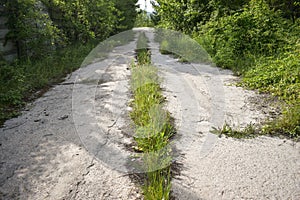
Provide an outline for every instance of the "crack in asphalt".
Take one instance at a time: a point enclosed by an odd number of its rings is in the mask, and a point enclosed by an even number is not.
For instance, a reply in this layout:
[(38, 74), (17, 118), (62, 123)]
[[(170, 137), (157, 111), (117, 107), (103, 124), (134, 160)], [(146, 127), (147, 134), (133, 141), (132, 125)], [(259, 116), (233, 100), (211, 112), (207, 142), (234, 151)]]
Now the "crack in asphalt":
[[(31, 200), (48, 199), (142, 199), (141, 192), (129, 177), (136, 173), (118, 171), (117, 167), (110, 163), (111, 152), (99, 151), (104, 147), (109, 151), (114, 150), (118, 153), (126, 150), (124, 140), (132, 136), (131, 132), (127, 131), (126, 108), (131, 95), (123, 91), (128, 90), (128, 59), (134, 56), (135, 41), (126, 45), (115, 48), (115, 53), (110, 54), (107, 59), (89, 65), (69, 75), (64, 82), (55, 86), (27, 107), (19, 117), (7, 121), (4, 127), (0, 128), (0, 199), (27, 199)], [(209, 199), (300, 199), (300, 144), (289, 140), (262, 136), (251, 140), (237, 140), (229, 138), (215, 138), (214, 146), (205, 157), (201, 151), (211, 127), (216, 125), (211, 122), (213, 108), (217, 116), (219, 108), (228, 122), (242, 126), (250, 122), (264, 120), (269, 106), (261, 106), (262, 96), (235, 86), (231, 83), (238, 79), (228, 70), (222, 70), (217, 74), (211, 66), (186, 63), (180, 63), (175, 59), (167, 55), (161, 55), (157, 44), (153, 40), (153, 30), (141, 29), (149, 37), (152, 50), (152, 60), (163, 77), (163, 92), (167, 99), (167, 109), (175, 119), (178, 136), (173, 141), (178, 151), (178, 173), (174, 173), (172, 193), (179, 200)], [(77, 94), (82, 96), (83, 103), (91, 103), (92, 109), (77, 110), (79, 121), (74, 120), (74, 103), (74, 82), (81, 90)], [(82, 137), (97, 144), (98, 148), (90, 150), (76, 132), (75, 126), (81, 126)], [(219, 93), (215, 84), (217, 79), (224, 90), (224, 104), (220, 105), (219, 99), (212, 96)], [(87, 113), (97, 118), (92, 121), (81, 121), (80, 117)], [(84, 84), (75, 78), (89, 76)], [(93, 141), (94, 137), (88, 138), (92, 132), (99, 140)], [(93, 95), (88, 93), (90, 88), (97, 90)], [(84, 99), (86, 94), (91, 95), (91, 99)]]

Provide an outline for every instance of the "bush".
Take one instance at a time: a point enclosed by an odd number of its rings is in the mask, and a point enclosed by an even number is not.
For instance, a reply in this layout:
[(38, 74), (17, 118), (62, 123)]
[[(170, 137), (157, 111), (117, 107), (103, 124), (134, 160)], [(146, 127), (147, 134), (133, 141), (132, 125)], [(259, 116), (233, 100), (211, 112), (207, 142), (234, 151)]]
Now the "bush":
[(292, 52), (287, 52), (278, 57), (260, 58), (252, 69), (245, 73), (243, 80), (244, 81), (244, 85), (252, 89), (258, 89), (263, 92), (271, 92), (273, 95), (278, 96), (283, 100), (288, 101), (298, 101), (300, 97), (300, 50)]
[(115, 7), (113, 2), (109, 1), (101, 0), (75, 0), (71, 1), (63, 0), (59, 1), (51, 0), (42, 0), (45, 5), (47, 6), (50, 11), (50, 15), (55, 24), (57, 25), (68, 38), (71, 41), (79, 41), (86, 42), (91, 39), (95, 38), (102, 39), (106, 38), (115, 31), (118, 20), (118, 13)]
[(241, 73), (249, 68), (255, 59), (256, 56), (270, 56), (278, 53), (283, 46), (287, 43), (286, 38), (287, 33), (285, 32), (287, 25), (286, 20), (280, 17), (280, 12), (272, 10), (269, 7), (264, 1), (251, 1), (249, 5), (245, 7), (242, 12), (237, 12), (232, 15), (223, 17), (210, 21), (201, 27), (201, 31), (197, 38), (198, 42), (200, 42), (213, 57), (215, 63), (219, 66), (232, 69)]

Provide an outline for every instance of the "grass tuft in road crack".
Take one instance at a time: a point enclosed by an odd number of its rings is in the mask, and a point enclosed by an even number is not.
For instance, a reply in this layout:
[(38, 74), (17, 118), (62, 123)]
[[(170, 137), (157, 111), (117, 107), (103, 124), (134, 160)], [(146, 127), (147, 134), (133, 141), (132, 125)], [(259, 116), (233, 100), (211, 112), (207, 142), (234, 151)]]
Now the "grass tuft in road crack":
[(160, 83), (160, 78), (158, 77), (157, 68), (151, 65), (151, 61), (150, 52), (147, 47), (148, 40), (144, 33), (140, 33), (137, 44), (137, 64), (132, 64), (131, 68), (132, 72), (131, 81), (131, 88), (134, 98), (132, 105), (132, 111), (130, 115), (136, 127), (134, 139), (137, 145), (133, 148), (138, 152), (143, 152), (141, 157), (142, 163), (138, 166), (145, 172), (142, 188), (145, 200), (153, 200), (162, 199), (166, 200), (170, 198), (171, 184), (171, 174), (172, 152), (170, 145), (170, 139), (175, 132), (175, 130), (172, 125), (170, 115), (163, 107), (164, 98), (161, 92)]
[(226, 123), (221, 127), (223, 128), (213, 128), (213, 130), (211, 130), (211, 132), (221, 137), (223, 135), (227, 137), (230, 137), (239, 139), (243, 138), (248, 139), (256, 137), (263, 134), (259, 131), (259, 127), (258, 127), (254, 124), (251, 123), (246, 126), (246, 127), (242, 129), (233, 127)]

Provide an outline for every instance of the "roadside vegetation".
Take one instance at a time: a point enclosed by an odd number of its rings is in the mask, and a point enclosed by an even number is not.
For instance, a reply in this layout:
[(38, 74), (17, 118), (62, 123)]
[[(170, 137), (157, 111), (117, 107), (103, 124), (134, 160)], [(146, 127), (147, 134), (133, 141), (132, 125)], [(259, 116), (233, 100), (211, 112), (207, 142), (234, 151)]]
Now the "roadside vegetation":
[(169, 141), (175, 131), (171, 123), (170, 116), (168, 112), (163, 108), (164, 98), (161, 91), (160, 84), (160, 79), (157, 73), (157, 68), (151, 64), (150, 52), (147, 48), (147, 38), (143, 32), (139, 36), (137, 44), (137, 64), (133, 63), (131, 66), (131, 88), (133, 95), (133, 100), (131, 104), (132, 108), (130, 115), (135, 125), (135, 134), (134, 138), (136, 142), (135, 151), (143, 153), (141, 158), (142, 162), (139, 167), (145, 172), (144, 182), (142, 188), (145, 200), (152, 200), (163, 199), (167, 200), (170, 198), (171, 182), (171, 167), (172, 159), (171, 155), (172, 151), (169, 145), (170, 141)]
[[(137, 14), (136, 7), (137, 0), (112, 1), (98, 0), (76, 0), (72, 1), (62, 0), (20, 0), (0, 0), (2, 10), (0, 16), (8, 19), (5, 26), (10, 30), (6, 35), (6, 41), (11, 41), (15, 43), (17, 48), (17, 59), (12, 62), (5, 61), (0, 53), (0, 126), (5, 120), (18, 115), (21, 108), (24, 107), (25, 103), (39, 96), (54, 84), (62, 81), (65, 76), (80, 67), (83, 61), (87, 64), (85, 58), (94, 47), (100, 42), (113, 35), (125, 30), (131, 29), (134, 25), (135, 19)], [(95, 56), (101, 57), (113, 47), (133, 39), (132, 35), (127, 38), (120, 39), (120, 43), (115, 43), (105, 44), (106, 52), (99, 52), (104, 54)]]
[[(46, 56), (39, 60), (22, 60), (11, 63), (2, 62), (0, 69), (0, 110), (0, 122), (2, 123), (7, 119), (18, 115), (20, 109), (24, 106), (26, 102), (40, 96), (45, 91), (54, 84), (62, 81), (67, 74), (80, 67), (81, 64), (85, 57), (95, 45), (92, 42), (85, 45), (77, 44), (70, 45), (68, 47), (58, 51), (50, 56)], [(42, 91), (38, 94), (37, 92), (42, 89)]]
[[(239, 132), (239, 134), (227, 134), (228, 136), (235, 135), (248, 137), (249, 133), (276, 135), (284, 135), (293, 138), (300, 138), (300, 59), (300, 1), (252, 0), (244, 1), (240, 0), (232, 1), (215, 0), (183, 1), (172, 0), (168, 1), (162, 0), (157, 0), (158, 6), (154, 6), (157, 12), (157, 16), (160, 20), (156, 26), (181, 31), (190, 35), (210, 54), (214, 63), (220, 67), (230, 69), (237, 75), (241, 76), (242, 80), (238, 85), (251, 89), (256, 89), (263, 93), (268, 93), (279, 99), (282, 105), (282, 114), (277, 119), (267, 122), (257, 130), (253, 131), (245, 130), (246, 134), (242, 134), (243, 131), (237, 131), (227, 125), (220, 129), (224, 133), (235, 133)], [(166, 46), (169, 44), (161, 44)]]
[(152, 19), (150, 14), (149, 14), (144, 10), (140, 10), (137, 15), (135, 23), (135, 26), (133, 27), (153, 27), (154, 25), (154, 23)]

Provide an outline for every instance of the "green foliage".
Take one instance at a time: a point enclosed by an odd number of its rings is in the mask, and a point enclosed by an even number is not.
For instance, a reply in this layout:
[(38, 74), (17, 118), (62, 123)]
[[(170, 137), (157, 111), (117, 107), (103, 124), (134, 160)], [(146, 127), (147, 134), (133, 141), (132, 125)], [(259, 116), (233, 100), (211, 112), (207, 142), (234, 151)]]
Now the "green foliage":
[(255, 63), (255, 67), (244, 74), (243, 85), (252, 89), (258, 89), (263, 92), (269, 92), (276, 96), (285, 101), (284, 110), (283, 115), (274, 121), (267, 124), (263, 129), (265, 133), (275, 135), (280, 133), (294, 138), (300, 136), (300, 64), (300, 53), (299, 49), (300, 45), (299, 40), (294, 47), (295, 48), (288, 51), (277, 57), (261, 58)]
[(232, 15), (223, 17), (218, 19), (214, 19), (202, 26), (202, 30), (200, 35), (197, 40), (202, 44), (213, 57), (216, 64), (223, 67), (233, 69), (237, 71), (243, 71), (243, 69), (236, 68), (242, 66), (247, 69), (248, 66), (254, 61), (253, 56), (269, 56), (278, 53), (287, 41), (285, 41), (286, 34), (284, 30), (287, 28), (287, 24), (285, 20), (280, 17), (280, 13), (272, 11), (267, 4), (262, 1), (251, 1), (249, 6), (245, 7), (243, 12), (238, 12)]
[(112, 33), (115, 31), (118, 20), (118, 14), (117, 10), (114, 6), (113, 2), (104, 0), (75, 0), (71, 1), (65, 0), (43, 0), (43, 3), (48, 7), (50, 11), (50, 15), (52, 19), (60, 28), (69, 39), (71, 41), (81, 41), (85, 42), (93, 38), (103, 39), (108, 37)]
[(211, 19), (217, 19), (226, 16), (231, 15), (238, 11), (241, 11), (242, 8), (250, 2), (250, 0), (230, 0), (232, 1), (224, 0), (210, 0), (209, 2), (209, 6), (211, 9)]
[(115, 6), (119, 13), (119, 21), (117, 25), (117, 31), (123, 31), (128, 30), (134, 27), (136, 17), (137, 17), (137, 5), (138, 0), (113, 0)]
[(296, 19), (300, 17), (300, 1), (298, 0), (267, 0), (267, 1), (271, 8), (273, 8), (276, 10), (281, 10), (283, 17), (290, 19), (291, 19), (294, 23)]
[(119, 31), (133, 27), (136, 16), (136, 5), (137, 0), (125, 0), (121, 2), (117, 1), (97, 0), (75, 0), (71, 1), (67, 0), (1, 0), (4, 10), (3, 14), (8, 18), (7, 26), (10, 31), (6, 36), (6, 40), (10, 40), (17, 43), (19, 58), (39, 58), (43, 56), (47, 56), (49, 53), (70, 43), (79, 42), (85, 43), (94, 39), (102, 40)]
[(137, 16), (136, 18), (135, 25), (133, 26), (138, 27), (153, 27), (154, 25), (154, 23), (153, 23), (150, 15), (149, 17), (146, 11), (140, 11)]
[(300, 97), (300, 54), (298, 49), (293, 52), (287, 52), (278, 57), (261, 58), (251, 70), (245, 73), (245, 75), (243, 79), (244, 85), (252, 89), (258, 89), (263, 92), (269, 92), (285, 101), (290, 102), (299, 101)]
[(6, 36), (6, 40), (11, 40), (17, 43), (18, 50), (18, 54), (19, 58), (30, 57), (38, 57), (46, 55), (55, 49), (56, 44), (60, 44), (63, 43), (63, 36), (58, 28), (54, 25), (49, 17), (46, 13), (46, 8), (37, 0), (1, 0), (1, 4), (3, 5), (4, 9), (3, 15), (5, 15), (8, 19), (7, 26), (10, 31)]
[(213, 129), (211, 132), (220, 136), (224, 135), (227, 137), (231, 137), (239, 139), (244, 138), (249, 139), (260, 135), (260, 133), (256, 126), (255, 125), (251, 123), (248, 125), (243, 129), (238, 129), (234, 128), (228, 124), (226, 123), (225, 123), (222, 128), (218, 129), (217, 128), (213, 128)]
[(173, 29), (177, 30), (181, 30), (181, 28), (180, 24), (182, 24), (183, 23), (185, 7), (186, 6), (183, 2), (181, 3), (177, 0), (158, 0), (156, 5), (154, 5), (154, 9), (155, 9), (157, 13), (157, 17), (158, 15), (160, 19), (160, 27), (165, 28)]
[(189, 34), (195, 31), (199, 31), (199, 24), (205, 24), (212, 17), (216, 17), (218, 18), (241, 8), (248, 1), (242, 0), (236, 0), (232, 1), (222, 0), (188, 0), (184, 1), (180, 0), (156, 0), (157, 4), (153, 4), (156, 11), (156, 17), (160, 19), (159, 27), (166, 28), (179, 31), (182, 31)]
[(8, 63), (2, 63), (4, 64), (0, 69), (1, 74), (0, 79), (1, 77), (0, 92), (1, 90), (0, 97), (0, 105), (3, 106), (3, 105), (14, 106), (22, 104), (23, 93), (26, 89), (26, 88), (24, 84), (25, 80), (24, 71), (22, 68), (21, 70), (15, 67), (13, 67), (7, 64)]
[[(156, 0), (157, 3), (153, 4), (156, 11), (156, 18), (160, 19), (159, 26), (161, 27), (181, 31), (185, 33), (191, 33), (202, 29), (197, 25), (204, 24), (212, 19), (217, 19), (240, 12), (243, 7), (249, 4), (250, 0), (203, 0)], [(300, 0), (266, 0), (266, 3), (273, 9), (280, 11), (281, 15), (294, 21), (300, 16)], [(252, 2), (259, 4), (263, 1), (257, 0)]]

